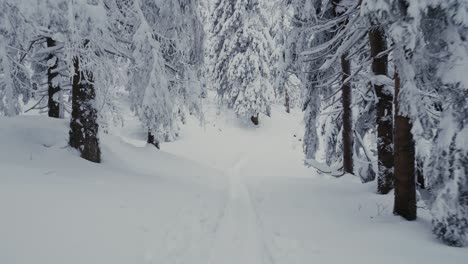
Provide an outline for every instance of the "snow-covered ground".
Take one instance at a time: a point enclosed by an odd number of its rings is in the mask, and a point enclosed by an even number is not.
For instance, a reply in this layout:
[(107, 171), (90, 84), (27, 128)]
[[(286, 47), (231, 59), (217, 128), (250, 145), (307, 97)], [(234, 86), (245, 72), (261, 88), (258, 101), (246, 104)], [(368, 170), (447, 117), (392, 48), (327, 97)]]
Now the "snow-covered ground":
[(0, 263), (9, 264), (172, 264), (225, 264), (362, 263), (399, 264), (434, 263), (465, 264), (468, 259), (468, 249), (446, 247), (431, 236), (429, 217), (426, 211), (420, 208), (418, 221), (408, 222), (392, 214), (392, 195), (382, 196), (374, 194), (375, 184), (362, 185), (358, 178), (348, 175), (338, 178), (318, 174), (312, 169), (303, 166), (301, 116), (299, 112), (285, 114), (280, 107), (273, 108), (273, 118), (261, 117), (261, 127), (255, 127), (240, 121), (230, 114), (216, 115), (215, 106), (208, 104), (203, 128), (195, 119), (189, 119), (178, 141), (163, 144), (161, 152), (150, 146), (144, 146), (143, 133), (137, 131), (136, 120), (128, 120), (125, 128), (112, 131), (111, 135), (101, 135), (101, 145), (103, 149), (103, 164), (94, 164), (80, 159), (75, 152), (66, 147), (67, 122), (44, 117), (28, 116), (0, 119)]

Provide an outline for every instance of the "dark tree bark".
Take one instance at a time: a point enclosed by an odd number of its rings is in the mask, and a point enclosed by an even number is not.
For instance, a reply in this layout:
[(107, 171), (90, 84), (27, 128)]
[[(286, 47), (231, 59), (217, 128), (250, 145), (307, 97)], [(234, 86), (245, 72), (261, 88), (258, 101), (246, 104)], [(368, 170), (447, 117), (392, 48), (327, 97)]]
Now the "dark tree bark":
[(418, 159), (416, 159), (416, 172), (417, 182), (418, 188), (422, 189), (426, 189), (425, 188), (426, 183), (425, 185), (424, 168), (423, 170), (424, 165), (422, 161)]
[(80, 62), (78, 57), (73, 57), (74, 73), (72, 83), (72, 108), (69, 137), (69, 145), (79, 151), (81, 155), (81, 157), (92, 162), (100, 163), (101, 157), (98, 136), (97, 111), (94, 106), (94, 100), (96, 95), (93, 80), (93, 73), (88, 71), (85, 72), (80, 69)]
[[(343, 114), (342, 118), (343, 122), (342, 138), (343, 146), (343, 168), (344, 172), (352, 174), (354, 173), (353, 158), (354, 132), (353, 134), (353, 121), (351, 105), (352, 103), (352, 88), (349, 80), (348, 79), (351, 73), (351, 67), (350, 62), (347, 57), (348, 55), (346, 51), (345, 53), (341, 55), (342, 80), (342, 84), (341, 88), (342, 92), (342, 100)], [(332, 2), (333, 8), (333, 16), (338, 17), (342, 14), (337, 9), (340, 5), (341, 0), (337, 0)], [(348, 21), (346, 20), (341, 22), (339, 28), (345, 28)], [(337, 35), (340, 32), (336, 32)]]
[(148, 131), (147, 143), (154, 145), (157, 149), (160, 149), (160, 144), (159, 142), (151, 132), (152, 131)]
[[(60, 92), (60, 86), (56, 82), (54, 86), (54, 78), (57, 78), (59, 74), (57, 71), (58, 65), (58, 58), (53, 54), (49, 54), (48, 58), (47, 56), (48, 63), (53, 61), (55, 57), (55, 62), (51, 65), (48, 66), (47, 74), (48, 92), (48, 117), (59, 118), (61, 117), (60, 108), (60, 102), (57, 101), (58, 97), (58, 92)], [(47, 48), (51, 48), (56, 46), (56, 42), (52, 38), (48, 37), (46, 38)], [(54, 98), (55, 95), (55, 100)]]
[(285, 108), (287, 113), (290, 113), (290, 97), (288, 92), (286, 88), (285, 91)]
[(257, 114), (253, 116), (250, 117), (252, 118), (250, 118), (253, 124), (257, 126), (259, 123), (259, 115)]
[[(394, 161), (393, 154), (393, 97), (389, 87), (379, 83), (375, 83), (374, 87), (378, 101), (376, 109), (377, 137), (378, 163), (377, 190), (378, 194), (387, 194), (393, 189), (393, 165)], [(369, 37), (372, 59), (372, 69), (375, 76), (382, 75), (388, 76), (388, 55), (379, 53), (384, 52), (387, 48), (386, 38), (383, 29), (379, 26), (374, 26), (369, 32)]]
[(353, 125), (352, 108), (351, 110), (352, 98), (352, 89), (349, 80), (346, 82), (347, 78), (350, 76), (351, 72), (350, 62), (347, 58), (347, 52), (341, 56), (341, 64), (343, 77), (342, 78), (343, 83), (342, 86), (342, 91), (343, 121), (343, 129), (342, 133), (343, 141), (343, 166), (344, 172), (352, 174), (354, 173), (353, 162), (353, 146), (354, 142)]
[(399, 111), (399, 95), (401, 87), (398, 73), (395, 69), (395, 111), (394, 154), (395, 163), (394, 166), (394, 185), (395, 189), (394, 214), (399, 215), (408, 220), (415, 220), (417, 215), (416, 198), (415, 160), (415, 150), (414, 143), (411, 131), (412, 127), (409, 117), (402, 115)]

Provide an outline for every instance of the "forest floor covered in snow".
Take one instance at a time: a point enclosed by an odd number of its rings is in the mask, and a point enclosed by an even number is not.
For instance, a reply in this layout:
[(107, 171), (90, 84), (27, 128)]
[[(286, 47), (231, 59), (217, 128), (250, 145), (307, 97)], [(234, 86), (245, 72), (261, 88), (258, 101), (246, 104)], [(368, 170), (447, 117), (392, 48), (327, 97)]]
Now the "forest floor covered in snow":
[(161, 152), (145, 144), (144, 136), (134, 119), (127, 120), (125, 128), (112, 130), (110, 134), (101, 133), (103, 164), (94, 164), (79, 158), (78, 154), (67, 147), (68, 125), (66, 121), (34, 116), (24, 116), (0, 119), (0, 264), (173, 264), (228, 264), (361, 263), (397, 264), (434, 263), (465, 264), (468, 258), (468, 249), (446, 247), (431, 236), (428, 212), (420, 208), (418, 221), (408, 222), (392, 214), (393, 195), (381, 196), (375, 194), (375, 184), (361, 184), (357, 177), (346, 175), (340, 178), (317, 174), (314, 169), (303, 166), (301, 113), (295, 111), (288, 115), (279, 107), (273, 109), (272, 118), (261, 117), (259, 127), (254, 127), (228, 114), (217, 115), (214, 105), (207, 104), (204, 126), (190, 117), (177, 141), (163, 144)]

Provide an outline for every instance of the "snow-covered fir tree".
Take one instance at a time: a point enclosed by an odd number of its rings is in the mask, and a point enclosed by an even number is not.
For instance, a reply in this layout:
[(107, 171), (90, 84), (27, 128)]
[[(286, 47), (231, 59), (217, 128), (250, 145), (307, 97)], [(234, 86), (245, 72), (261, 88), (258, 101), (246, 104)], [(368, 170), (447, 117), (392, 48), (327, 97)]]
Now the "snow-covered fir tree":
[[(328, 165), (331, 165), (340, 159), (341, 148), (337, 137), (340, 133), (341, 129), (341, 114), (330, 115), (323, 120), (327, 120), (320, 126), (319, 117), (322, 103), (322, 99), (327, 99), (327, 105), (331, 106), (332, 104), (328, 102), (335, 102), (335, 92), (331, 83), (327, 81), (331, 74), (329, 69), (323, 70), (320, 69), (326, 58), (325, 56), (333, 52), (333, 45), (325, 46), (330, 40), (333, 35), (332, 31), (329, 26), (326, 30), (319, 31), (313, 28), (319, 23), (319, 17), (327, 18), (331, 17), (330, 9), (331, 5), (324, 5), (323, 1), (305, 0), (294, 0), (285, 2), (293, 7), (292, 29), (288, 36), (287, 45), (286, 62), (294, 73), (300, 78), (303, 89), (303, 109), (305, 113), (304, 117), (305, 125), (304, 148), (306, 159), (315, 159), (319, 144), (320, 139), (317, 127), (322, 127), (320, 129), (324, 144), (325, 154), (325, 160)], [(310, 50), (316, 47), (324, 47), (319, 51), (311, 53)]]
[[(70, 112), (68, 101), (67, 99), (71, 97), (70, 91), (71, 84), (67, 64), (64, 60), (65, 35), (68, 27), (68, 20), (66, 15), (68, 6), (66, 1), (49, 0), (45, 1), (36, 1), (30, 4), (34, 7), (34, 12), (30, 13), (29, 16), (33, 23), (34, 31), (31, 41), (32, 48), (30, 58), (33, 71), (33, 80), (36, 86), (35, 97), (40, 101), (32, 108), (45, 109), (49, 117), (64, 118), (66, 111)], [(25, 7), (25, 12), (31, 12), (31, 7)]]
[(259, 114), (270, 115), (270, 109), (273, 98), (273, 89), (270, 75), (272, 47), (273, 43), (271, 38), (265, 12), (258, 0), (233, 0), (227, 1), (219, 0), (214, 4), (213, 25), (211, 30), (213, 35), (212, 62), (213, 84), (216, 88), (221, 102), (229, 108), (233, 109), (238, 116), (244, 118), (249, 118), (256, 126), (259, 122)]
[(201, 68), (203, 61), (203, 44), (204, 38), (197, 1), (179, 1), (171, 2), (163, 1), (147, 0), (145, 1), (134, 1), (132, 6), (127, 8), (135, 14), (132, 24), (135, 29), (132, 39), (133, 52), (132, 56), (133, 64), (130, 69), (129, 87), (132, 107), (148, 131), (148, 142), (158, 147), (160, 142), (176, 139), (179, 127), (179, 122), (184, 119), (185, 112), (200, 113), (199, 99), (202, 85), (200, 82)]
[[(456, 1), (436, 1), (432, 3), (421, 3), (416, 17), (420, 16), (426, 47), (431, 55), (432, 64), (436, 66), (435, 75), (442, 85), (438, 90), (442, 103), (442, 114), (434, 145), (431, 151), (430, 158), (427, 163), (428, 186), (432, 196), (429, 203), (433, 217), (433, 233), (446, 244), (454, 246), (462, 246), (468, 244), (468, 107), (468, 98), (467, 94), (468, 80), (464, 74), (468, 66), (468, 45), (466, 41), (468, 34), (468, 23), (466, 19), (466, 1)], [(437, 33), (433, 32), (434, 27), (438, 29)]]
[(31, 26), (21, 13), (19, 7), (20, 2), (4, 0), (0, 2), (0, 37), (0, 115), (12, 116), (21, 113), (22, 109), (22, 104), (27, 103), (30, 98), (31, 90), (30, 77), (27, 69), (23, 62), (24, 57), (28, 44), (28, 37), (32, 30)]
[(272, 60), (272, 82), (274, 89), (277, 102), (283, 104), (287, 113), (290, 113), (291, 109), (293, 108), (302, 106), (302, 93), (301, 86), (296, 73), (293, 69), (293, 65), (288, 47), (291, 43), (288, 42), (288, 36), (290, 36), (291, 30), (291, 23), (292, 5), (282, 0), (272, 1), (268, 7), (268, 12), (272, 14), (269, 21), (271, 29), (270, 30), (274, 43), (274, 47), (271, 60)]
[[(148, 142), (159, 148), (159, 144), (166, 129), (172, 125), (174, 101), (173, 95), (169, 89), (169, 83), (168, 76), (162, 51), (161, 43), (156, 39), (153, 32), (153, 28), (148, 22), (142, 10), (141, 1), (135, 1), (133, 7), (137, 15), (139, 24), (134, 25), (137, 29), (133, 37), (133, 59), (136, 63), (130, 70), (130, 75), (129, 82), (132, 84), (129, 87), (132, 106), (137, 115), (148, 130)], [(160, 138), (155, 138), (156, 134)], [(155, 14), (154, 11), (149, 14)]]
[(113, 88), (117, 77), (115, 69), (115, 55), (121, 53), (126, 53), (120, 49), (117, 37), (111, 30), (112, 18), (102, 1), (75, 0), (68, 3), (67, 14), (69, 26), (66, 37), (66, 58), (72, 76), (72, 106), (70, 128), (70, 146), (79, 150), (82, 157), (93, 162), (100, 162), (101, 158), (99, 143), (99, 111), (103, 106), (108, 91)]

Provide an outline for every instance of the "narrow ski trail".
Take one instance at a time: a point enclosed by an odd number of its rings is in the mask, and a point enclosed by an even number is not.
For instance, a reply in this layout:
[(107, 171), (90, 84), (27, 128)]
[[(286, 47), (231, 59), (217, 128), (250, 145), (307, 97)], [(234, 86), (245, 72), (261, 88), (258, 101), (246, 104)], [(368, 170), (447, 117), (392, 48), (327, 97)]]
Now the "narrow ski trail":
[(242, 168), (248, 160), (246, 157), (240, 157), (232, 166), (225, 171), (229, 179), (229, 196), (218, 229), (215, 234), (215, 242), (212, 250), (211, 263), (214, 264), (222, 263), (227, 264), (237, 264), (241, 263), (246, 264), (256, 264), (269, 263), (265, 249), (265, 245), (258, 224), (257, 213), (252, 200), (242, 172)]

